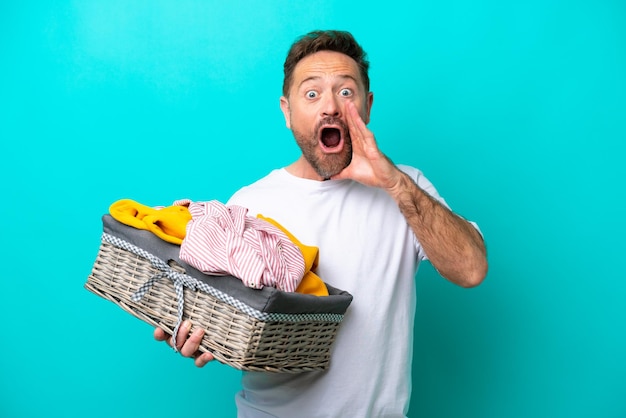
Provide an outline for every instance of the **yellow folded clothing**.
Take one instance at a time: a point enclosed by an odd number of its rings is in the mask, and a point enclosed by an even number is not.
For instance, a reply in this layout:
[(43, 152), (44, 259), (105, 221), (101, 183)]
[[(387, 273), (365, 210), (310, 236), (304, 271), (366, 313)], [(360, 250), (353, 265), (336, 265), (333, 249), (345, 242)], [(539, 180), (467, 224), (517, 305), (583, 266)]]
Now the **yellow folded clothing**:
[(316, 247), (304, 245), (280, 224), (271, 218), (267, 218), (259, 214), (257, 217), (270, 223), (277, 227), (283, 232), (284, 232), (291, 241), (298, 246), (303, 255), (305, 264), (305, 272), (303, 277), (296, 290), (297, 293), (308, 294), (319, 296), (328, 296), (329, 294), (327, 287), (320, 277), (315, 274), (314, 271), (317, 267), (319, 260), (319, 249)]
[(150, 231), (165, 241), (175, 244), (180, 245), (186, 234), (186, 225), (192, 218), (188, 208), (184, 206), (169, 206), (158, 209), (150, 207), (129, 199), (123, 199), (117, 201), (110, 206), (109, 211), (113, 218), (122, 223), (136, 228)]

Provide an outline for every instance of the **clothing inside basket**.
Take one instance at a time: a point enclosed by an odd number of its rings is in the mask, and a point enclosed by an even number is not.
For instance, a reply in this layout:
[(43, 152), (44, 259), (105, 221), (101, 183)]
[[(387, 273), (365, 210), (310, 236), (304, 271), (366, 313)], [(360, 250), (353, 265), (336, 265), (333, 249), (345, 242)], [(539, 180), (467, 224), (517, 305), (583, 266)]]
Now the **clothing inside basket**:
[[(227, 274), (235, 276), (247, 283), (249, 287), (259, 288), (268, 285), (284, 290), (318, 296), (329, 296), (328, 289), (324, 282), (314, 273), (319, 261), (319, 251), (317, 247), (307, 246), (300, 241), (275, 220), (259, 215), (255, 218), (245, 215), (247, 208), (233, 208), (240, 211), (235, 222), (245, 219), (247, 228), (266, 229), (277, 236), (285, 237), (283, 243), (280, 247), (283, 251), (291, 249), (292, 256), (288, 258), (286, 273), (284, 261), (282, 268), (275, 266), (277, 260), (283, 261), (283, 257), (268, 258), (266, 253), (263, 258), (237, 249), (238, 254), (224, 247), (224, 241), (209, 240), (216, 232), (220, 232), (221, 225), (214, 224), (216, 218), (210, 218), (211, 226), (215, 225), (211, 231), (206, 232), (207, 224), (197, 225), (203, 217), (201, 211), (206, 206), (223, 210), (229, 209), (218, 201), (202, 202), (193, 202), (187, 199), (175, 201), (172, 206), (162, 207), (151, 207), (129, 199), (122, 199), (113, 203), (109, 209), (110, 215), (123, 224), (142, 230), (147, 230), (164, 241), (180, 246), (180, 257), (193, 266), (206, 274)], [(258, 276), (261, 269), (264, 277), (279, 278), (262, 284), (255, 280)], [(256, 261), (257, 270), (247, 275), (246, 263), (251, 264)], [(227, 252), (240, 258), (237, 263), (230, 263), (226, 258)], [(268, 250), (261, 247), (263, 241), (253, 243), (262, 250)], [(280, 280), (285, 274), (289, 274), (290, 281)], [(259, 232), (247, 229), (246, 233), (260, 234)], [(221, 218), (218, 222), (228, 222), (232, 220)], [(294, 268), (296, 261), (303, 264)], [(241, 270), (234, 266), (242, 266)]]

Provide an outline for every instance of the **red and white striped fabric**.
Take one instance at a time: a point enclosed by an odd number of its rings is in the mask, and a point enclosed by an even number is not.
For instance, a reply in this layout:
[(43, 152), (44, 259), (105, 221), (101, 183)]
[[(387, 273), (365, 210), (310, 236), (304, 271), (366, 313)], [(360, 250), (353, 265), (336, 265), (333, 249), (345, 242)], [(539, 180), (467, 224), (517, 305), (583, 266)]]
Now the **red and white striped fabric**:
[(180, 259), (206, 274), (217, 275), (231, 275), (241, 279), (246, 286), (259, 289), (265, 286), (271, 286), (283, 291), (291, 292), (295, 291), (303, 277), (305, 267), (303, 255), (298, 247), (279, 229), (270, 223), (255, 217), (247, 216), (248, 208), (233, 205), (227, 206), (215, 200), (206, 202), (192, 202), (186, 199), (174, 202), (174, 205), (188, 206), (193, 219), (187, 223), (186, 234), (181, 245)]

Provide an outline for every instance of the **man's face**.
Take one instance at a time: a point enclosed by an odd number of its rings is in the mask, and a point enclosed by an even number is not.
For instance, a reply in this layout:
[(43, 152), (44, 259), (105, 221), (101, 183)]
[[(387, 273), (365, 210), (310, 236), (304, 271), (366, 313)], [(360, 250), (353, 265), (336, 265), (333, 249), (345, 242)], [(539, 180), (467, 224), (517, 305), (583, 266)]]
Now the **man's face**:
[(345, 104), (349, 101), (353, 102), (364, 122), (368, 124), (373, 97), (371, 93), (365, 91), (357, 63), (346, 55), (332, 51), (321, 51), (303, 58), (295, 67), (288, 97), (281, 97), (281, 108), (284, 114), (287, 127), (291, 129), (304, 157), (313, 170), (310, 174), (321, 179), (327, 179), (339, 173), (350, 164), (352, 156), (352, 143), (347, 125)]

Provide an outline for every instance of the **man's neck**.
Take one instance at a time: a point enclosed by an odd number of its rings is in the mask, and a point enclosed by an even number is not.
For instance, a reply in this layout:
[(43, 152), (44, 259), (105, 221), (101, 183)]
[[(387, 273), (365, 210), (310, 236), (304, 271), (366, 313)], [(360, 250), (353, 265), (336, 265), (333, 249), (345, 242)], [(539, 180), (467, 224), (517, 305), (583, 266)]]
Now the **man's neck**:
[(326, 180), (320, 176), (306, 160), (302, 155), (300, 158), (285, 168), (287, 172), (294, 176), (306, 179), (320, 181)]

